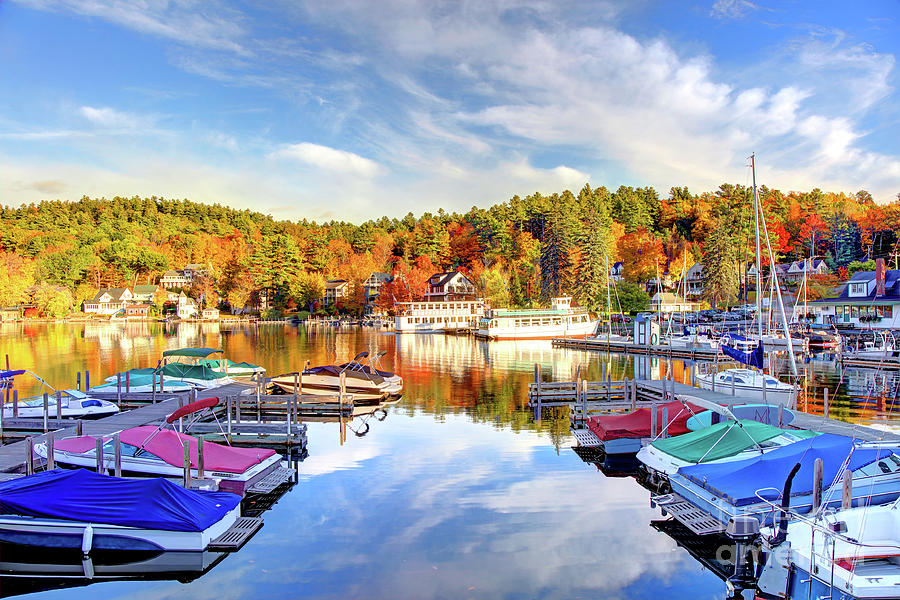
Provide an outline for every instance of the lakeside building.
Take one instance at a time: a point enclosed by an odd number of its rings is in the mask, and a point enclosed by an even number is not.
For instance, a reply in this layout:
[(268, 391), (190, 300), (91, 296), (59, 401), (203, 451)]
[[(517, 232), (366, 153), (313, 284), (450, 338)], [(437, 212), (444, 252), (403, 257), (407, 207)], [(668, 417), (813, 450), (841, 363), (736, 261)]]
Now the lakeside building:
[(429, 289), (426, 295), (426, 300), (431, 302), (440, 301), (463, 300), (474, 300), (476, 292), (474, 282), (464, 274), (458, 271), (446, 272), (436, 273), (431, 276), (428, 281)]
[(133, 293), (127, 288), (101, 288), (92, 300), (83, 302), (83, 312), (102, 315), (112, 315), (125, 310), (126, 306), (133, 300)]
[(173, 288), (183, 288), (190, 287), (192, 281), (185, 275), (184, 271), (174, 270), (167, 271), (161, 276), (159, 284), (164, 288), (168, 289)]
[(650, 310), (654, 312), (667, 313), (685, 311), (694, 311), (699, 309), (699, 303), (692, 301), (683, 299), (678, 299), (675, 294), (668, 292), (657, 292), (651, 299), (650, 306)]
[(815, 315), (816, 324), (867, 329), (893, 329), (900, 328), (900, 270), (885, 270), (884, 259), (876, 259), (876, 271), (860, 271), (854, 274), (844, 287), (838, 296), (808, 302), (809, 310)]
[(429, 288), (423, 301), (395, 303), (395, 331), (401, 333), (425, 333), (475, 329), (484, 314), (485, 306), (483, 301), (475, 299), (475, 285), (466, 275), (458, 271), (433, 274), (428, 280)]
[(330, 280), (325, 283), (325, 287), (323, 303), (326, 305), (334, 304), (339, 299), (346, 297), (349, 291), (349, 281), (338, 279), (336, 280)]

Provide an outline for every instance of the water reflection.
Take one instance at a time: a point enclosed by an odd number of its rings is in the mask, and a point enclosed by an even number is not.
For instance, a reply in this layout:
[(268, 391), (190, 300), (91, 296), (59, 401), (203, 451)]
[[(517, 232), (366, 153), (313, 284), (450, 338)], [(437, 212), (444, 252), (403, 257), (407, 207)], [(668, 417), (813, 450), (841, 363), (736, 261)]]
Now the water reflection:
[[(56, 387), (72, 387), (76, 371), (90, 370), (93, 381), (130, 368), (155, 365), (164, 350), (186, 346), (222, 347), (230, 359), (261, 364), (271, 374), (295, 371), (306, 363), (321, 364), (346, 361), (362, 350), (385, 351), (383, 366), (404, 376), (406, 386), (400, 403), (357, 417), (345, 437), (338, 422), (308, 422), (309, 457), (299, 464), (299, 483), (264, 513), (266, 525), (242, 550), (192, 584), (167, 581), (111, 581), (89, 589), (64, 589), (44, 592), (45, 596), (147, 599), (190, 596), (196, 598), (291, 597), (331, 598), (462, 597), (568, 598), (577, 597), (679, 598), (722, 597), (722, 584), (673, 540), (648, 525), (661, 515), (649, 506), (649, 492), (615, 470), (587, 468), (573, 451), (566, 409), (548, 410), (537, 424), (525, 404), (535, 362), (547, 378), (571, 378), (577, 367), (587, 378), (668, 377), (689, 384), (694, 365), (689, 361), (555, 349), (548, 341), (487, 343), (466, 336), (398, 335), (371, 330), (310, 330), (290, 325), (228, 326), (128, 322), (111, 324), (0, 324), (0, 357), (8, 353), (12, 367), (34, 370)], [(802, 365), (810, 377), (808, 409), (821, 412), (824, 387), (831, 392), (830, 415), (893, 427), (892, 413), (859, 402), (873, 383), (890, 384), (883, 374), (840, 368), (827, 358)]]

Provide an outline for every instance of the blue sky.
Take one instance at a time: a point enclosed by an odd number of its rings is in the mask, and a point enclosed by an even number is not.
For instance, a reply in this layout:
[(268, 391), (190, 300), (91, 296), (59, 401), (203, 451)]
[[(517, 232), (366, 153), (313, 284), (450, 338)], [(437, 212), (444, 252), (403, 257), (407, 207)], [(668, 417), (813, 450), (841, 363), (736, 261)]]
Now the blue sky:
[(664, 195), (671, 186), (687, 186), (695, 193), (714, 190), (723, 182), (748, 184), (747, 156), (756, 151), (758, 182), (783, 190), (870, 191), (879, 202), (892, 201), (900, 190), (900, 108), (897, 71), (899, 2), (709, 0), (701, 2), (503, 0), (466, 2), (368, 1), (361, 0), (233, 2), (214, 0), (33, 0), (0, 2), (0, 147), (0, 204), (15, 205), (47, 199), (129, 195), (173, 197), (263, 211), (281, 219), (353, 220), (489, 206), (514, 196), (591, 186), (653, 185)]

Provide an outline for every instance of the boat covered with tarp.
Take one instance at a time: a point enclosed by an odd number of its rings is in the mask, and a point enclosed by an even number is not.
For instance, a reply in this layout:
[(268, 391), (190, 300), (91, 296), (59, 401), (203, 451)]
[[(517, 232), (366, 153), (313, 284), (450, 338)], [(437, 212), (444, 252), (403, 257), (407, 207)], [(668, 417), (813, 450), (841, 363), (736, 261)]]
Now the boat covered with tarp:
[(214, 492), (185, 489), (163, 478), (143, 479), (123, 479), (95, 473), (83, 469), (67, 470), (56, 469), (0, 483), (0, 540), (24, 545), (79, 549), (86, 554), (92, 549), (153, 551), (160, 550), (185, 551), (202, 551), (217, 537), (226, 531), (240, 515), (240, 496), (227, 492)]
[(640, 408), (626, 414), (598, 415), (590, 417), (586, 422), (586, 427), (602, 442), (604, 450), (608, 454), (631, 453), (637, 452), (641, 448), (642, 440), (650, 438), (655, 434), (663, 436), (678, 436), (689, 432), (685, 422), (705, 409), (678, 401), (673, 401), (656, 406), (655, 432), (653, 428), (653, 408)]
[(235, 362), (225, 357), (222, 349), (202, 347), (203, 348), (184, 348), (167, 350), (163, 352), (163, 359), (166, 364), (187, 364), (207, 367), (216, 372), (232, 377), (251, 377), (255, 375), (265, 373), (265, 368), (248, 362)]
[(181, 363), (170, 363), (158, 368), (151, 368), (133, 369), (121, 374), (111, 376), (106, 378), (106, 383), (92, 387), (92, 390), (109, 392), (118, 390), (120, 382), (123, 391), (127, 390), (131, 392), (153, 392), (154, 381), (157, 391), (161, 391), (160, 385), (164, 386), (163, 392), (176, 392), (189, 390), (193, 388), (208, 389), (232, 383), (234, 379), (222, 372), (214, 370), (207, 366)]
[(900, 497), (900, 456), (895, 455), (898, 445), (876, 444), (862, 444), (849, 437), (832, 434), (821, 434), (745, 460), (682, 467), (668, 479), (673, 491), (726, 525), (731, 517), (739, 515), (754, 516), (764, 523), (772, 524), (771, 505), (765, 501), (780, 502), (784, 484), (795, 465), (800, 465), (790, 488), (789, 508), (795, 513), (803, 514), (811, 511), (816, 459), (822, 459), (823, 504), (829, 507), (840, 507), (842, 500), (843, 477), (846, 470), (852, 473), (852, 504), (876, 505), (892, 501)]
[(659, 439), (641, 449), (637, 457), (648, 471), (666, 475), (671, 475), (684, 466), (721, 461), (741, 460), (818, 434), (803, 430), (789, 430), (751, 420), (742, 419), (734, 420), (730, 419), (709, 427), (672, 438)]

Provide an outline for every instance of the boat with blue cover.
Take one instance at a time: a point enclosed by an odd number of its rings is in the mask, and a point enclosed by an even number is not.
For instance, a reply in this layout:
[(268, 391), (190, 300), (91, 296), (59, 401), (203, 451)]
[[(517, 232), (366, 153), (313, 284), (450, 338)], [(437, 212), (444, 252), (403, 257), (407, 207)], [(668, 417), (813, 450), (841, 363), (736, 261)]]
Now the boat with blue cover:
[(790, 495), (790, 508), (794, 513), (803, 514), (811, 510), (813, 499), (813, 473), (815, 460), (821, 457), (823, 464), (823, 504), (828, 507), (841, 506), (842, 480), (845, 470), (852, 473), (852, 500), (854, 505), (878, 505), (897, 499), (900, 494), (900, 457), (895, 452), (898, 446), (879, 443), (859, 443), (848, 437), (831, 434), (821, 434), (745, 460), (682, 467), (668, 478), (672, 491), (724, 524), (736, 516), (752, 516), (764, 524), (771, 524), (773, 511), (768, 501), (780, 500), (781, 487), (796, 464), (800, 464)]
[(229, 492), (214, 492), (185, 489), (165, 479), (120, 479), (83, 470), (64, 470), (56, 469), (0, 483), (0, 541), (33, 546), (80, 549), (85, 555), (93, 549), (133, 551), (202, 551), (217, 537), (229, 529), (240, 515), (240, 497)]

